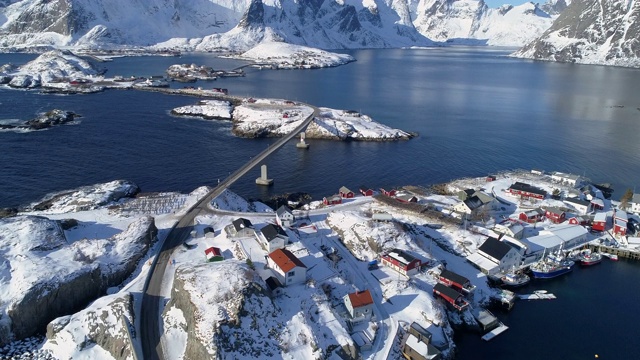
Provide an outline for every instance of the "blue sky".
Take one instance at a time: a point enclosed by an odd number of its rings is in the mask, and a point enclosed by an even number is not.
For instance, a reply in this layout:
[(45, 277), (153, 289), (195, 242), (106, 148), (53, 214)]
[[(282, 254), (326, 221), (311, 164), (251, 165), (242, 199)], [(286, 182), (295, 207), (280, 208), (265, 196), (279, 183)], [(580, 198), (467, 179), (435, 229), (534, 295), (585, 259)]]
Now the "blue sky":
[[(530, 1), (522, 0), (484, 0), (487, 5), (491, 8), (496, 8), (504, 4), (519, 5)], [(541, 4), (545, 2), (545, 0), (539, 0), (537, 1), (532, 1), (533, 3), (537, 2)]]

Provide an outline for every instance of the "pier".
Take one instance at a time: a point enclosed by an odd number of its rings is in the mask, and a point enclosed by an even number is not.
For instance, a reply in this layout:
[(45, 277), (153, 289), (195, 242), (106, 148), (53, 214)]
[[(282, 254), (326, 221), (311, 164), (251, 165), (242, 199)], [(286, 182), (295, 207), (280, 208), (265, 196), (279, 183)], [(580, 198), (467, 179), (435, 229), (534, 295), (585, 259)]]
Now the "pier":
[(640, 252), (629, 249), (621, 248), (616, 248), (608, 246), (597, 244), (589, 243), (588, 246), (589, 249), (595, 252), (605, 253), (609, 254), (616, 255), (620, 258), (624, 258), (632, 260), (640, 260)]

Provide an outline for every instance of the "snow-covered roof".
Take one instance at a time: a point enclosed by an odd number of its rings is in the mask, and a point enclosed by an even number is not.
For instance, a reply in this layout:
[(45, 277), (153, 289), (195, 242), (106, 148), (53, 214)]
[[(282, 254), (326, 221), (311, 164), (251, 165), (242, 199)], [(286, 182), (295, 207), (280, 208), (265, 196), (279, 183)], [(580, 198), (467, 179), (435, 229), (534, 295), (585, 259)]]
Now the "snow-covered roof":
[(640, 203), (640, 194), (638, 194), (634, 193), (632, 197), (632, 198), (631, 202), (636, 204)]
[(428, 344), (424, 342), (418, 340), (418, 338), (412, 334), (408, 334), (408, 335), (406, 342), (404, 343), (416, 352), (426, 357), (429, 353), (429, 351)]
[(625, 211), (618, 209), (615, 212), (615, 217), (617, 220), (621, 220), (625, 222), (629, 221), (628, 220), (628, 215)]
[(552, 177), (556, 177), (566, 179), (572, 180), (576, 180), (577, 181), (581, 177), (578, 175), (560, 172), (553, 172), (552, 175)]
[(603, 212), (597, 212), (594, 216), (594, 222), (606, 222), (608, 216), (607, 212)]
[(417, 260), (415, 257), (402, 250), (398, 249), (394, 249), (386, 254), (388, 256), (396, 260), (405, 265), (409, 265), (412, 261)]
[(342, 186), (341, 188), (340, 186), (339, 192), (343, 194), (349, 193), (352, 192), (351, 190), (344, 186)]
[(561, 225), (549, 228), (540, 232), (540, 234), (523, 240), (523, 241), (540, 246), (544, 248), (551, 248), (559, 246), (565, 242), (584, 236), (588, 232), (585, 228), (579, 225), (567, 224), (561, 224)]
[(470, 262), (476, 265), (482, 269), (488, 272), (491, 272), (498, 267), (498, 264), (491, 260), (481, 255), (481, 254), (477, 252), (467, 256), (468, 257), (466, 259)]
[(578, 198), (571, 197), (569, 198), (564, 199), (564, 203), (565, 202), (575, 205), (584, 206), (589, 206), (590, 203), (588, 201), (582, 200)]

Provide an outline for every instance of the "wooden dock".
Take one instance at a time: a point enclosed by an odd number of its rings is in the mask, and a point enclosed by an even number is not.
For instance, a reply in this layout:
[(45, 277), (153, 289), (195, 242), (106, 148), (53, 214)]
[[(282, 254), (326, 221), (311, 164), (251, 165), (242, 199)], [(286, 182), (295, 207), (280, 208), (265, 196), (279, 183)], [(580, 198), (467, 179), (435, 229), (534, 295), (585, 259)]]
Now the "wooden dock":
[(508, 328), (507, 326), (500, 322), (498, 327), (495, 328), (481, 337), (483, 341), (488, 341), (507, 330)]
[(615, 248), (598, 244), (588, 243), (588, 248), (595, 252), (605, 253), (610, 254), (616, 255), (620, 258), (624, 258), (632, 260), (640, 260), (640, 252), (628, 249), (622, 248)]

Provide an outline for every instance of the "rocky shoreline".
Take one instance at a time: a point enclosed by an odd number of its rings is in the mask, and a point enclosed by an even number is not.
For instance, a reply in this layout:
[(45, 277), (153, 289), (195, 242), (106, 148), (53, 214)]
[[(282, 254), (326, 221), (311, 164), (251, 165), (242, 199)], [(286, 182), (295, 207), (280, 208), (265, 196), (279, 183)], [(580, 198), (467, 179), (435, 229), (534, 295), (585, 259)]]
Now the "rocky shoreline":
[(21, 124), (4, 124), (0, 123), (0, 129), (5, 130), (42, 130), (72, 122), (77, 118), (82, 116), (73, 112), (56, 109), (53, 109), (33, 119), (26, 121)]

